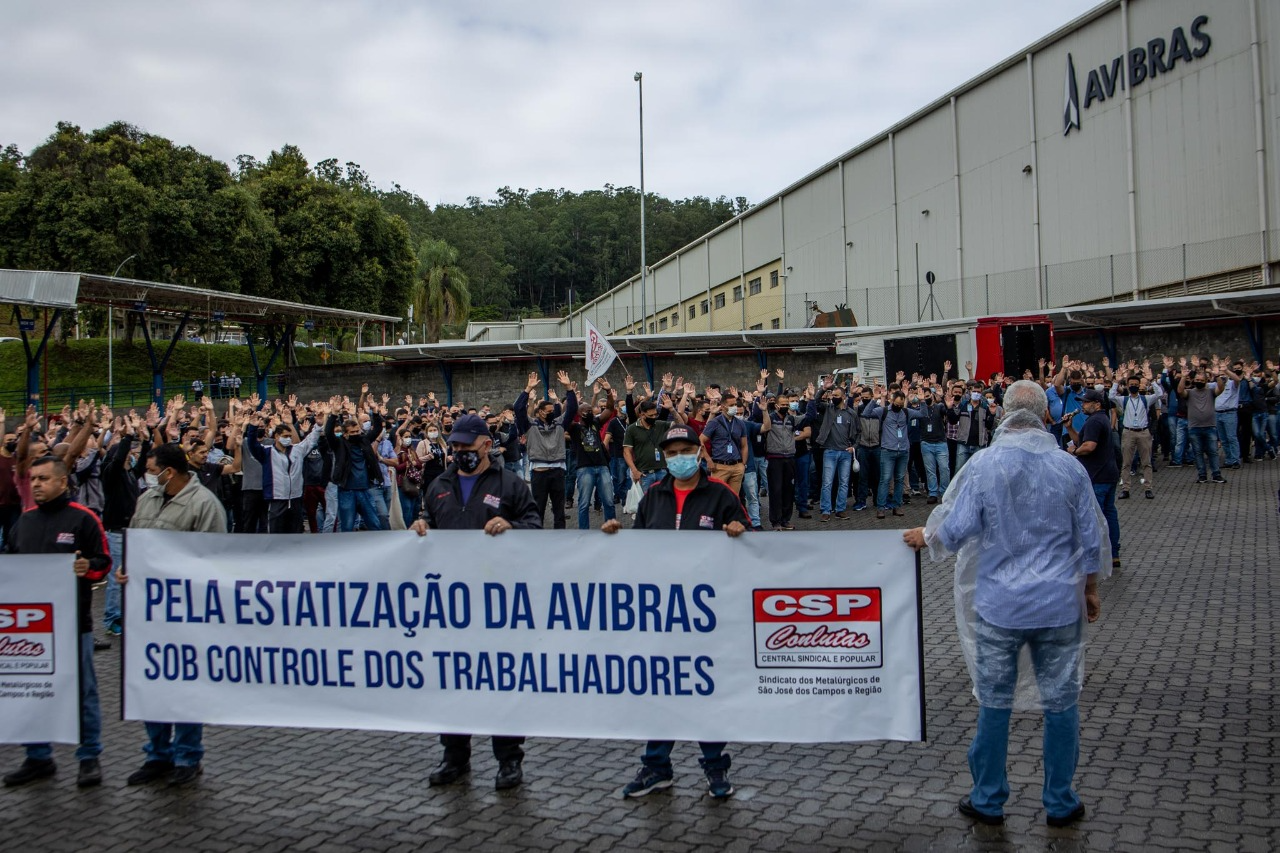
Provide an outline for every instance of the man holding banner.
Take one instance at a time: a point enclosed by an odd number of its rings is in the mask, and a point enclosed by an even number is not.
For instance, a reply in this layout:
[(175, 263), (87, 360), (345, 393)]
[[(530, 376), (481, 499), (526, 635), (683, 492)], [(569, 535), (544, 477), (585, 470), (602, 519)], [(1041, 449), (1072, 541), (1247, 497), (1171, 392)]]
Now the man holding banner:
[[(694, 431), (686, 426), (674, 426), (667, 431), (659, 446), (665, 458), (667, 475), (642, 496), (634, 525), (635, 529), (668, 530), (723, 530), (731, 539), (744, 533), (750, 522), (738, 497), (726, 484), (703, 475), (699, 467), (700, 443)], [(672, 786), (674, 776), (670, 757), (675, 741), (649, 741), (642, 756), (642, 766), (633, 780), (621, 789), (623, 797), (634, 798)], [(734, 791), (727, 772), (731, 765), (731, 757), (724, 753), (725, 742), (699, 742), (704, 757), (699, 761), (706, 775), (709, 795), (720, 800), (732, 796)], [(608, 534), (616, 533), (622, 525), (616, 519), (605, 522), (601, 529)]]
[[(186, 454), (179, 445), (165, 444), (155, 449), (146, 461), (147, 473), (154, 476), (156, 484), (139, 498), (130, 529), (157, 529), (190, 532), (227, 533), (226, 514), (221, 503), (190, 470)], [(170, 787), (192, 784), (202, 772), (203, 744), (203, 727), (202, 723), (146, 721), (145, 726), (149, 741), (144, 747), (147, 758), (142, 767), (127, 778), (128, 785), (140, 785), (166, 778)], [(116, 578), (123, 586), (129, 579), (123, 566), (117, 569)]]
[(958, 553), (955, 582), (956, 615), (962, 646), (980, 705), (976, 733), (968, 754), (974, 783), (970, 794), (959, 801), (960, 814), (986, 825), (1003, 824), (1003, 805), (1008, 798), (1007, 752), (1011, 710), (1042, 710), (1045, 719), (1043, 800), (1049, 826), (1064, 827), (1083, 818), (1086, 809), (1072, 787), (1079, 751), (1078, 699), (1084, 679), (1084, 627), (1100, 615), (1096, 582), (1108, 572), (1108, 533), (1087, 475), (1043, 427), (1048, 405), (1045, 391), (1032, 381), (1015, 382), (1004, 396), (1006, 416), (990, 447), (974, 455), (953, 481), (925, 527), (904, 532), (904, 541), (916, 550), (929, 546), (935, 559)]
[[(57, 554), (74, 555), (73, 570), (78, 579), (77, 591), (80, 679), (80, 743), (75, 755), (80, 764), (77, 786), (88, 787), (101, 784), (101, 713), (97, 683), (93, 663), (93, 633), (91, 607), (93, 584), (105, 578), (111, 568), (111, 560), (104, 530), (97, 517), (87, 508), (71, 501), (68, 491), (68, 467), (59, 457), (45, 456), (34, 461), (29, 468), (31, 492), (36, 507), (21, 516), (12, 531), (12, 541), (6, 543), (9, 554)], [(56, 774), (51, 743), (26, 744), (26, 759), (19, 769), (3, 778), (5, 786), (23, 785)]]
[[(423, 490), (423, 514), (410, 527), (421, 536), (425, 536), (428, 528), (450, 530), (482, 530), (494, 537), (512, 529), (542, 529), (542, 514), (535, 505), (529, 488), (520, 476), (494, 463), (490, 454), (493, 442), (487, 423), (479, 415), (469, 414), (456, 420), (449, 436), (454, 462)], [(439, 766), (428, 776), (431, 787), (452, 784), (470, 772), (471, 734), (440, 734), (444, 755)], [(523, 737), (493, 735), (492, 748), (499, 765), (494, 787), (498, 790), (512, 789), (522, 783)]]

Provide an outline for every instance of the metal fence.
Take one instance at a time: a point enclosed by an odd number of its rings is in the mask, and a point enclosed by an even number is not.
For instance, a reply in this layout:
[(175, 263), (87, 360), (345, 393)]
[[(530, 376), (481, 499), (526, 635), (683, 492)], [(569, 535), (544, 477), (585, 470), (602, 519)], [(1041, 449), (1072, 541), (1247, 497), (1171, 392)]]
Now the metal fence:
[[(145, 410), (153, 401), (153, 389), (148, 385), (113, 386), (100, 385), (40, 388), (43, 412), (57, 412), (65, 406), (76, 406), (80, 400), (93, 400), (100, 405), (105, 403), (119, 412), (131, 409)], [(25, 390), (20, 389), (0, 391), (0, 408), (6, 411), (11, 429), (27, 406)], [(182, 392), (191, 403), (193, 377), (184, 381), (177, 379), (165, 381), (165, 396), (170, 397)], [(278, 394), (285, 394), (285, 373), (278, 373), (267, 376), (269, 390)], [(240, 394), (246, 397), (256, 392), (256, 383), (251, 379), (241, 386)], [(207, 387), (203, 393), (216, 401), (227, 397), (226, 392), (212, 393)], [(207, 379), (200, 377), (201, 381), (207, 383)]]

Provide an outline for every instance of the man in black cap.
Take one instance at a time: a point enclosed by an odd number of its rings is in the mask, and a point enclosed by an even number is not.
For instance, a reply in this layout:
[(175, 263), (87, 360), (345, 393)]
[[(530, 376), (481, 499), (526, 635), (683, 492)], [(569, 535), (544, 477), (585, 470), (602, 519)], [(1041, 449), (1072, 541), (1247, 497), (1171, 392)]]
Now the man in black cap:
[(1071, 439), (1067, 449), (1081, 461), (1090, 477), (1096, 497), (1108, 524), (1114, 569), (1120, 569), (1120, 534), (1118, 514), (1116, 507), (1116, 491), (1120, 473), (1117, 465), (1110, 420), (1104, 409), (1106, 398), (1104, 392), (1091, 388), (1081, 396), (1081, 408), (1087, 417), (1081, 429), (1077, 432), (1070, 416), (1064, 416), (1064, 424)]
[[(723, 530), (731, 539), (740, 536), (751, 523), (738, 497), (726, 484), (703, 475), (699, 467), (700, 444), (697, 434), (689, 427), (679, 425), (669, 428), (658, 445), (665, 460), (665, 476), (642, 495), (634, 525), (635, 529), (684, 530)], [(649, 741), (642, 757), (642, 765), (635, 778), (621, 790), (624, 797), (635, 798), (673, 785), (673, 772), (670, 757), (674, 741)], [(731, 763), (723, 742), (699, 742), (704, 756), (700, 761), (708, 782), (708, 793), (717, 800), (733, 796), (734, 789), (727, 775)], [(601, 529), (613, 535), (621, 528), (620, 522), (615, 519), (605, 522)]]
[[(529, 487), (520, 476), (507, 470), (491, 456), (493, 441), (487, 424), (479, 415), (469, 414), (455, 420), (449, 437), (454, 462), (422, 491), (423, 514), (410, 527), (422, 537), (429, 528), (451, 530), (482, 530), (493, 537), (511, 529), (542, 529), (542, 515), (536, 508)], [(448, 785), (457, 781), (470, 772), (471, 734), (440, 734), (445, 756), (428, 780), (432, 786)], [(522, 783), (523, 737), (494, 735), (492, 739), (493, 753), (500, 764), (494, 787), (499, 790), (514, 788)]]

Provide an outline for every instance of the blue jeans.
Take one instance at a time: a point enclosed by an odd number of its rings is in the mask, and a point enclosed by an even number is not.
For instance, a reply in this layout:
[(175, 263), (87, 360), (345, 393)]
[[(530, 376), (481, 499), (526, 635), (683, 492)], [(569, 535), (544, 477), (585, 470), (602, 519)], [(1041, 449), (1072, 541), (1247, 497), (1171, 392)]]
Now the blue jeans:
[(977, 730), (968, 754), (974, 785), (970, 797), (973, 807), (985, 814), (1001, 815), (1009, 794), (1006, 766), (1009, 724), (1020, 649), (1027, 644), (1045, 709), (1044, 752), (1045, 776), (1042, 797), (1046, 810), (1051, 817), (1065, 817), (1081, 804), (1072, 787), (1079, 749), (1078, 670), (1082, 648), (1082, 622), (1055, 628), (1031, 629), (1004, 629), (978, 618), (975, 628), (979, 698), (980, 706)]
[(935, 442), (921, 442), (921, 452), (923, 457), (926, 474), (928, 496), (939, 498), (944, 494), (949, 484), (950, 479), (948, 446), (945, 441)]
[(875, 499), (879, 481), (880, 459), (879, 452), (880, 448), (859, 445), (855, 448), (860, 468), (856, 494), (856, 503), (863, 505)]
[(420, 513), (421, 498), (420, 494), (412, 496), (406, 495), (403, 489), (397, 490), (397, 495), (400, 505), (402, 514), (406, 527), (411, 526)]
[(744, 473), (741, 488), (741, 495), (748, 511), (748, 516), (753, 527), (761, 527), (760, 516), (760, 500), (757, 469), (755, 465), (747, 465)]
[(832, 485), (836, 485), (834, 508), (835, 512), (845, 512), (847, 504), (848, 490), (852, 459), (852, 455), (848, 451), (825, 449), (823, 455), (823, 464), (822, 487), (820, 498), (821, 513), (826, 514), (832, 513)]
[[(882, 447), (880, 451), (880, 476), (877, 494), (877, 506), (880, 510), (901, 508), (902, 504), (903, 490), (903, 478), (906, 473), (909, 451), (905, 450), (889, 450)], [(892, 489), (892, 498), (890, 498), (890, 489)]]
[[(76, 761), (81, 761), (98, 757), (103, 751), (101, 740), (102, 719), (97, 682), (93, 662), (93, 632), (79, 634), (80, 672), (79, 686), (80, 696), (80, 743), (75, 752)], [(53, 756), (52, 744), (47, 743), (25, 744), (27, 758), (34, 760), (51, 760)]]
[(590, 526), (590, 511), (592, 503), (592, 491), (602, 505), (605, 521), (612, 520), (617, 516), (613, 500), (612, 480), (607, 467), (603, 466), (579, 467), (576, 473), (576, 483), (578, 502), (578, 525), (580, 530), (587, 530)]
[(666, 474), (666, 469), (660, 469), (655, 471), (644, 473), (642, 477), (639, 481), (632, 481), (632, 488), (639, 487), (642, 499), (644, 495), (653, 484), (659, 482)]
[(381, 493), (376, 489), (354, 490), (338, 489), (338, 506), (339, 528), (342, 533), (354, 531), (357, 512), (368, 530), (375, 531), (383, 529), (374, 495)]
[(963, 443), (958, 443), (956, 449), (956, 464), (954, 473), (958, 475), (959, 472), (967, 461), (982, 448), (976, 445), (970, 445)]
[(1255, 445), (1255, 456), (1260, 459), (1270, 450), (1274, 450), (1274, 446), (1269, 442), (1267, 434), (1267, 423), (1268, 415), (1264, 412), (1253, 414), (1251, 418), (1252, 422), (1251, 427)]
[(625, 499), (625, 495), (631, 483), (625, 459), (619, 456), (610, 458), (609, 468), (612, 481), (615, 503), (620, 503)]
[[(670, 755), (674, 746), (674, 741), (649, 741), (642, 756), (642, 765), (669, 777), (673, 775)], [(704, 770), (720, 769), (727, 770), (731, 764), (730, 756), (722, 752), (727, 744), (722, 742), (698, 742), (704, 756), (699, 762)]]
[(167, 762), (177, 766), (195, 766), (200, 764), (204, 753), (202, 742), (203, 734), (203, 723), (174, 723), (144, 722), (149, 741), (143, 747), (148, 762)]
[(104, 626), (109, 630), (122, 624), (121, 587), (115, 577), (115, 569), (121, 568), (123, 564), (123, 533), (118, 531), (106, 531), (112, 565), (112, 570), (108, 575), (104, 598), (104, 609), (103, 616)]
[(1182, 465), (1188, 453), (1188, 423), (1186, 418), (1172, 417), (1172, 423), (1173, 441), (1172, 464)]
[(322, 520), (320, 526), (320, 533), (330, 533), (335, 531), (339, 512), (339, 489), (335, 483), (330, 482), (326, 485), (325, 494), (325, 502)]
[(1217, 447), (1218, 435), (1215, 427), (1198, 427), (1189, 429), (1190, 447), (1197, 469), (1199, 479), (1206, 479), (1206, 468), (1205, 459), (1207, 458), (1213, 477), (1221, 477), (1218, 459), (1218, 451)]
[(812, 458), (811, 453), (798, 453), (795, 458), (795, 502), (799, 511), (807, 512), (809, 503), (810, 469)]
[(1100, 507), (1107, 522), (1111, 549), (1113, 559), (1119, 557), (1120, 549), (1120, 531), (1118, 515), (1116, 507), (1116, 483), (1105, 485), (1093, 483), (1093, 489)]
[(1237, 431), (1238, 427), (1238, 416), (1236, 411), (1215, 412), (1218, 436), (1222, 444), (1225, 458), (1225, 464), (1230, 467), (1241, 463), (1241, 455)]

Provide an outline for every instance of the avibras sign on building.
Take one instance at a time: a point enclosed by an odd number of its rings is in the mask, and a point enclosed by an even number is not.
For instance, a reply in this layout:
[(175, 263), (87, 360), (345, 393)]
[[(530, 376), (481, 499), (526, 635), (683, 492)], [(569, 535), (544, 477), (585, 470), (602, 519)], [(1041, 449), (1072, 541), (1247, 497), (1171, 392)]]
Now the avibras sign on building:
[(1064, 136), (1081, 127), (1081, 114), (1095, 102), (1103, 102), (1114, 96), (1118, 87), (1123, 91), (1127, 85), (1131, 89), (1162, 74), (1172, 73), (1178, 62), (1189, 63), (1206, 55), (1211, 47), (1211, 38), (1204, 30), (1209, 21), (1208, 16), (1200, 15), (1193, 20), (1190, 27), (1190, 38), (1183, 27), (1176, 27), (1167, 41), (1163, 38), (1153, 38), (1145, 46), (1133, 48), (1127, 54), (1114, 58), (1109, 65), (1101, 65), (1089, 71), (1085, 82), (1083, 106), (1080, 101), (1078, 81), (1072, 54), (1068, 53), (1064, 99)]

